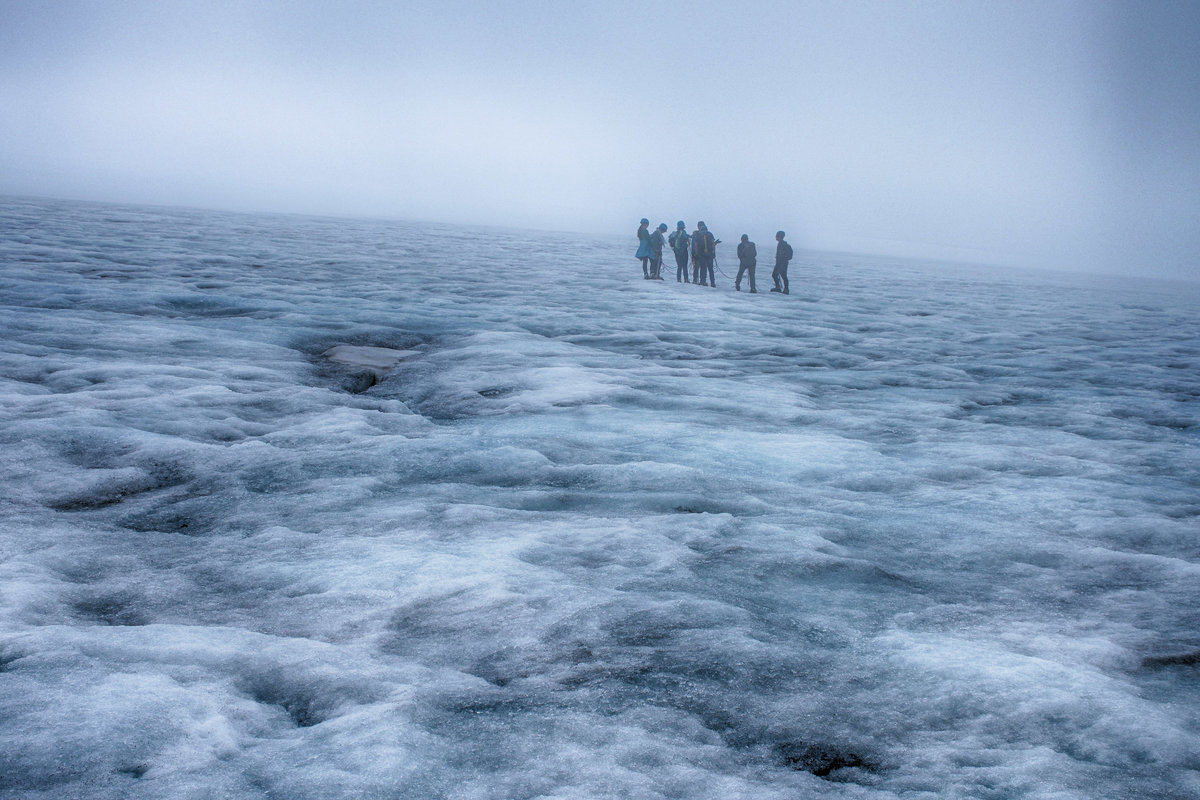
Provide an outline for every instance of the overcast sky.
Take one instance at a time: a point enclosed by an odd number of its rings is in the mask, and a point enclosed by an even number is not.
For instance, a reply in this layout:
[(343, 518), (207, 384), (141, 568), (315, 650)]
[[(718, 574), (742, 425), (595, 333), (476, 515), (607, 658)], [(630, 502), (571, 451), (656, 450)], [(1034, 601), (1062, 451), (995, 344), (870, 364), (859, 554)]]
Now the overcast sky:
[(1200, 2), (969, 2), (522, 2), (225, 2), (0, 0), (0, 192), (234, 209), (394, 217), (571, 231), (631, 233), (641, 216), (669, 223), (702, 219), (727, 242), (744, 232), (767, 244), (778, 227), (804, 247), (1200, 278)]

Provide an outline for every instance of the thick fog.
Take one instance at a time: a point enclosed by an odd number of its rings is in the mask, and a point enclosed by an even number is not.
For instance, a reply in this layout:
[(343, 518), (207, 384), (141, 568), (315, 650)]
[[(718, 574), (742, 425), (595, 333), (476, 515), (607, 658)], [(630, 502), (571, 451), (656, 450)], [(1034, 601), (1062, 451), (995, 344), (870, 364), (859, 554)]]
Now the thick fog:
[(1099, 2), (611, 3), (497, 5), (485, 3), (8, 2), (0, 13), (0, 192), (223, 208), (408, 218), (588, 232), (623, 230), (642, 215), (665, 221), (702, 219), (758, 238), (785, 227), (799, 244), (819, 248), (1102, 271), (1194, 277), (1200, 234), (1198, 16), (1196, 4)]

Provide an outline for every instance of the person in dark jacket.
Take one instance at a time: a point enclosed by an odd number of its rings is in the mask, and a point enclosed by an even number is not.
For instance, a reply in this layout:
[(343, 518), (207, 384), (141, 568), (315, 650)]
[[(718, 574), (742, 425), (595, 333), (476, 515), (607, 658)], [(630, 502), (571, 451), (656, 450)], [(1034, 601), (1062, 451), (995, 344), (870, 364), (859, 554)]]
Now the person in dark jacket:
[(649, 239), (650, 235), (648, 228), (649, 222), (648, 218), (643, 218), (640, 223), (637, 233), (639, 244), (635, 257), (641, 261), (644, 275), (644, 279), (650, 280), (649, 261), (651, 256)]
[(715, 275), (714, 271), (715, 253), (715, 244), (719, 242), (708, 230), (703, 221), (697, 223), (697, 230), (693, 233), (691, 241), (694, 272), (696, 278), (695, 282), (701, 285), (710, 285), (715, 288)]
[(740, 284), (744, 273), (748, 276), (749, 288), (750, 293), (756, 293), (755, 273), (756, 265), (756, 246), (754, 242), (749, 241), (748, 235), (743, 234), (737, 249), (737, 253), (739, 260), (739, 269), (735, 281), (735, 290), (740, 291)]
[(665, 240), (663, 235), (668, 229), (666, 223), (661, 223), (655, 231), (649, 237), (651, 255), (650, 274), (651, 279), (656, 280), (664, 280), (661, 275), (661, 270)]
[(772, 276), (775, 286), (770, 291), (789, 294), (789, 287), (787, 274), (788, 264), (793, 256), (793, 249), (785, 240), (785, 232), (781, 230), (776, 233), (777, 246), (775, 267)]
[(692, 264), (692, 283), (699, 284), (701, 279), (699, 264), (697, 258), (696, 248), (697, 242), (701, 234), (703, 222), (699, 222), (689, 237), (690, 241), (689, 248)]
[(689, 282), (689, 275), (688, 268), (690, 237), (686, 230), (686, 223), (682, 220), (677, 223), (677, 229), (668, 238), (668, 242), (674, 253), (677, 264), (677, 282)]

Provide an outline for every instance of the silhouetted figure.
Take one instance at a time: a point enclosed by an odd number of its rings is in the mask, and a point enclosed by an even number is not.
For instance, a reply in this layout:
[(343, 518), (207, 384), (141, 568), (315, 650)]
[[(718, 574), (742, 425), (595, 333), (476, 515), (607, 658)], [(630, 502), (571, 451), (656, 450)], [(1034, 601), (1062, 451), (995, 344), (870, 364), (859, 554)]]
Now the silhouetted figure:
[(655, 231), (650, 236), (650, 250), (651, 254), (650, 265), (650, 278), (656, 280), (662, 280), (661, 271), (664, 243), (665, 245), (664, 233), (668, 228), (665, 223), (661, 223)]
[(710, 285), (715, 288), (715, 275), (714, 271), (715, 253), (715, 244), (718, 242), (708, 230), (703, 221), (697, 223), (697, 230), (693, 233), (691, 241), (693, 265), (697, 283), (701, 285)]
[(749, 241), (748, 235), (743, 234), (737, 249), (737, 253), (739, 260), (739, 269), (735, 281), (735, 290), (740, 291), (740, 284), (744, 273), (748, 276), (749, 288), (750, 293), (756, 293), (755, 271), (756, 267), (756, 246), (754, 242)]
[(775, 286), (770, 291), (789, 294), (789, 288), (787, 272), (788, 264), (793, 256), (793, 248), (784, 240), (785, 232), (781, 230), (776, 233), (777, 246), (775, 267), (772, 276)]
[(698, 223), (696, 229), (694, 229), (690, 236), (690, 244), (689, 248), (692, 264), (692, 282), (699, 285), (701, 276), (696, 254), (696, 242), (701, 233), (701, 225), (704, 223)]
[(689, 254), (691, 236), (687, 233), (685, 222), (681, 220), (677, 224), (677, 229), (668, 237), (668, 242), (674, 253), (677, 265), (677, 282), (689, 282), (688, 268)]
[(650, 279), (649, 265), (650, 255), (650, 234), (648, 229), (649, 221), (647, 218), (643, 218), (640, 223), (637, 233), (639, 244), (635, 257), (641, 260), (644, 275), (644, 279)]

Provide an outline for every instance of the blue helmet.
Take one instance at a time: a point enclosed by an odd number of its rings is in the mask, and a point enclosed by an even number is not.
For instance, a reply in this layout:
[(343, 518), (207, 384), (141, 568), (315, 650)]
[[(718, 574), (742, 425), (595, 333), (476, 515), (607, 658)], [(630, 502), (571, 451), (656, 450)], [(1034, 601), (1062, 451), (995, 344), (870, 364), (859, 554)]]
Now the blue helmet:
[(669, 230), (668, 229), (668, 227), (666, 223), (660, 223), (659, 227), (658, 225), (658, 230), (663, 231)]
[(649, 224), (649, 220), (647, 218), (643, 218), (640, 220), (640, 224), (647, 225)]
[(686, 223), (681, 220), (677, 222), (677, 228), (686, 228)]
[(776, 238), (782, 238), (785, 236), (785, 232), (781, 230), (776, 232)]

